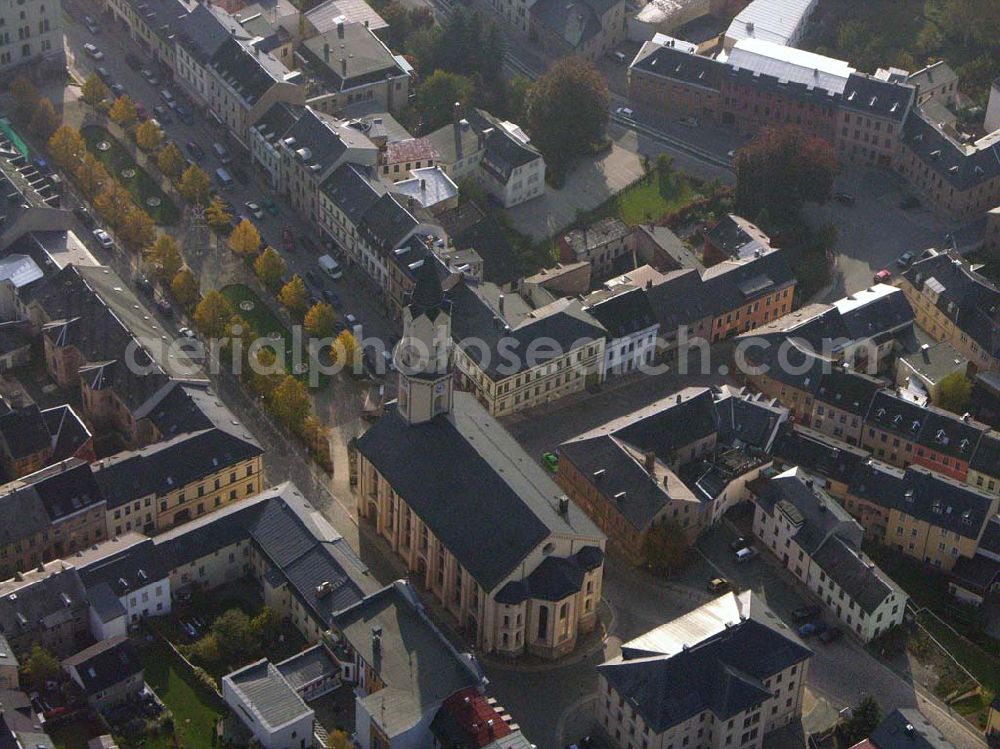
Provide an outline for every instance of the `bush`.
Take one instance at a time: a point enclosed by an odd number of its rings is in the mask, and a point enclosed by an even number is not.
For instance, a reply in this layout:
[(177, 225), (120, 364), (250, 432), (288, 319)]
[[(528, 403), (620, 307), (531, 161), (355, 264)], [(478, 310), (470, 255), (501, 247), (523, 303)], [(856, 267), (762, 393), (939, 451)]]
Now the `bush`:
[(192, 669), (195, 676), (200, 683), (212, 692), (214, 693), (218, 691), (218, 686), (216, 680), (204, 669), (198, 666), (193, 666)]

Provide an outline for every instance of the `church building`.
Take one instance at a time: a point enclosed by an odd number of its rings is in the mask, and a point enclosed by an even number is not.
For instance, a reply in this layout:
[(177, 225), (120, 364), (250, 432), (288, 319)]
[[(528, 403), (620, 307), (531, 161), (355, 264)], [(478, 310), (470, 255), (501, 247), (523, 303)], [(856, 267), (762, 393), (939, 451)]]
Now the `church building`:
[(398, 399), (356, 443), (358, 463), (358, 512), (405, 562), (417, 585), (447, 608), (476, 649), (511, 657), (527, 653), (554, 660), (574, 650), (579, 635), (595, 628), (601, 593), (605, 538), (586, 514), (568, 499), (548, 474), (470, 394), (453, 389), (451, 306), (445, 295), (435, 262), (429, 257), (418, 270), (415, 286), (404, 313), (404, 334), (395, 354), (399, 373)]

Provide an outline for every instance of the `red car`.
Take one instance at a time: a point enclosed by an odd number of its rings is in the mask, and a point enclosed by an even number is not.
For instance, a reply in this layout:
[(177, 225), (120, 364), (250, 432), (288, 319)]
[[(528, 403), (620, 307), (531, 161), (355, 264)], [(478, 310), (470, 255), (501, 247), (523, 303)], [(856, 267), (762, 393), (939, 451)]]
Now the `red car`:
[(890, 280), (893, 274), (887, 269), (883, 269), (874, 274), (874, 283), (884, 283)]

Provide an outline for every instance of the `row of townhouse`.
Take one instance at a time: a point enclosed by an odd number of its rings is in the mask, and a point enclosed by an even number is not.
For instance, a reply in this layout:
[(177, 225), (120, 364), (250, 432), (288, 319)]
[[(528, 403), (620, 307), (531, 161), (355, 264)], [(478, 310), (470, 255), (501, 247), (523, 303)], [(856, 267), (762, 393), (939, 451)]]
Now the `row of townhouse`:
[(703, 57), (669, 39), (645, 42), (629, 67), (629, 92), (633, 107), (660, 111), (670, 110), (683, 119), (709, 122), (731, 127), (742, 133), (755, 133), (763, 127), (790, 124), (831, 142), (842, 160), (894, 168), (940, 212), (958, 220), (983, 214), (1000, 202), (1000, 161), (995, 157), (1000, 140), (994, 132), (971, 144), (950, 128), (942, 127), (923, 107), (937, 98), (935, 85), (922, 70), (910, 75), (897, 69), (879, 70), (874, 76), (856, 71), (849, 63), (757, 38), (744, 38), (716, 58)]
[(769, 479), (756, 496), (753, 525), (754, 534), (768, 550), (812, 592), (819, 598), (831, 613), (863, 641), (867, 642), (902, 622), (905, 614), (907, 595), (870, 560), (866, 559), (861, 551), (863, 528), (845, 509), (816, 485), (813, 479), (800, 468), (792, 468)]
[(776, 441), (773, 453), (775, 464), (788, 467), (797, 466), (806, 471), (864, 527), (866, 537), (931, 566), (948, 571), (963, 559), (969, 560), (976, 556), (985, 538), (990, 521), (996, 514), (1000, 500), (995, 491), (961, 482), (921, 466), (896, 467), (874, 458), (866, 451), (800, 425), (784, 428)]

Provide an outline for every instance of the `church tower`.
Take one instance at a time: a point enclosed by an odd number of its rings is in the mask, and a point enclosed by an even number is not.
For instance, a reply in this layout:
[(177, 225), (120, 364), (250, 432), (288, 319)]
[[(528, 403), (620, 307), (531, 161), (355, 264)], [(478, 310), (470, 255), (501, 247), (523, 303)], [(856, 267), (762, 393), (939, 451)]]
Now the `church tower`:
[(415, 286), (403, 315), (403, 336), (395, 353), (399, 374), (397, 407), (400, 414), (410, 425), (429, 421), (438, 415), (449, 411), (452, 403), (453, 383), (451, 367), (451, 336), (450, 303), (444, 300), (444, 294), (436, 266), (437, 260), (430, 253), (416, 271)]

